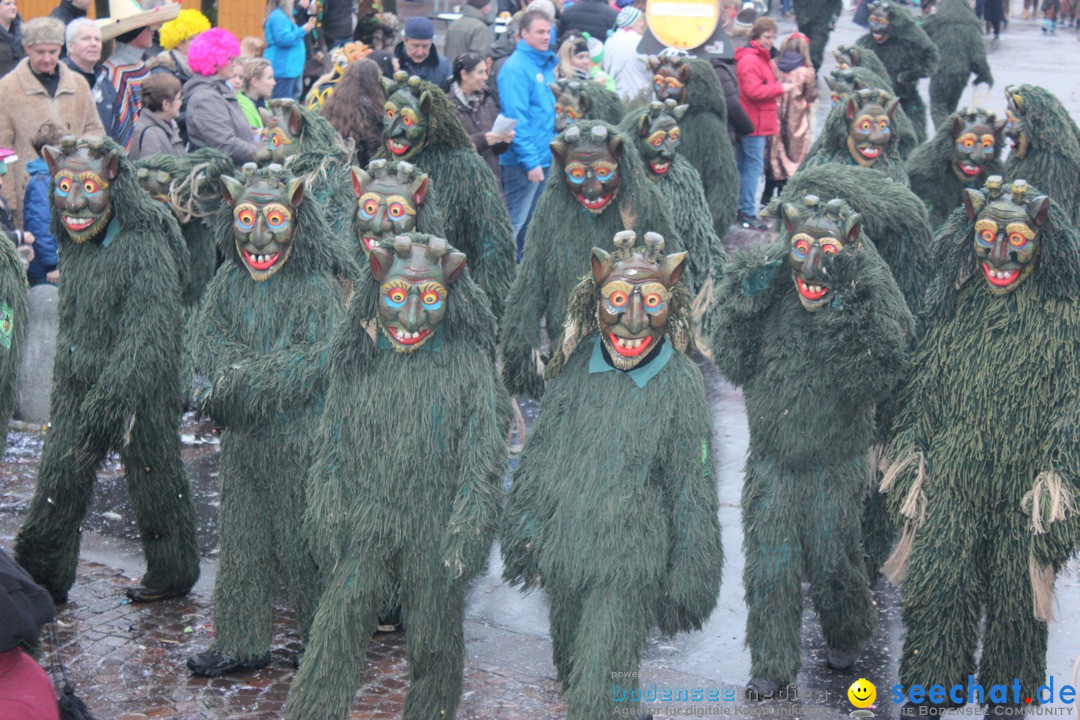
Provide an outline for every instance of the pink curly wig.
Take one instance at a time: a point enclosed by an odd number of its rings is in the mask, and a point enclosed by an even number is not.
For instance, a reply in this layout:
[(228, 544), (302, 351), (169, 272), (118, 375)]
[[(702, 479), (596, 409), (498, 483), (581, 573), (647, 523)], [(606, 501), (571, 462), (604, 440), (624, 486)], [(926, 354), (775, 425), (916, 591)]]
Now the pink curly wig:
[(232, 60), (240, 55), (240, 48), (238, 39), (229, 31), (219, 28), (213, 28), (198, 35), (192, 42), (188, 51), (188, 63), (191, 69), (196, 73), (203, 76), (213, 76), (221, 69), (227, 66)]

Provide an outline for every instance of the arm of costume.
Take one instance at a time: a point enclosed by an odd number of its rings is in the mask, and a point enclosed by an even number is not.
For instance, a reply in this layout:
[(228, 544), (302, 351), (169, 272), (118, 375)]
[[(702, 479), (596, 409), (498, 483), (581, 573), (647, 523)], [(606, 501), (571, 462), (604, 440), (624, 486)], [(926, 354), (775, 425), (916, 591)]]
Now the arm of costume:
[(212, 104), (198, 94), (189, 101), (187, 113), (187, 122), (189, 137), (197, 139), (201, 145), (219, 150), (225, 153), (238, 165), (253, 161), (257, 146), (249, 137), (245, 138), (237, 136), (227, 121), (227, 115), (210, 106)]
[(665, 485), (666, 503), (671, 509), (669, 524), (671, 534), (665, 588), (667, 597), (661, 605), (659, 624), (662, 631), (669, 634), (700, 629), (714, 608), (720, 588), (723, 559), (712, 446), (712, 424), (702, 380), (695, 367), (680, 368), (680, 384), (689, 388), (669, 391), (672, 396), (679, 398), (678, 409), (671, 415), (666, 449), (653, 472), (661, 474)]
[(33, 246), (36, 261), (49, 272), (57, 268), (57, 242), (51, 231), (50, 190), (50, 182), (35, 182), (31, 179), (26, 188), (23, 209), (24, 229), (32, 233), (36, 239)]
[(985, 84), (989, 86), (993, 86), (993, 78), (985, 50), (985, 48), (975, 59), (972, 66), (972, 71), (975, 73), (974, 84)]
[[(535, 509), (539, 507), (537, 473), (532, 467), (536, 460), (531, 454), (525, 453), (515, 471), (503, 518), (499, 540), (503, 566), (502, 579), (512, 586), (520, 583), (525, 590), (543, 586), (543, 580), (537, 561), (536, 550), (533, 544), (537, 527)], [(529, 441), (540, 447), (546, 446), (543, 439), (547, 425), (537, 424), (531, 431)]]
[[(531, 120), (530, 116), (529, 87), (536, 83), (515, 65), (508, 67), (504, 66), (498, 75), (499, 102), (504, 116), (518, 120), (523, 126), (529, 124)], [(521, 126), (511, 142), (518, 159), (518, 165), (527, 170), (541, 166), (541, 152), (532, 141), (530, 134)]]
[(713, 321), (710, 341), (716, 365), (729, 381), (737, 385), (744, 385), (755, 375), (759, 365), (760, 320), (769, 308), (777, 294), (773, 286), (787, 271), (782, 265), (787, 248), (773, 244), (763, 256), (759, 251), (740, 251), (730, 256), (712, 304)]
[[(4, 232), (0, 232), (0, 301), (9, 303), (13, 312), (12, 323), (12, 332), (9, 349), (0, 356), (0, 377), (9, 378), (7, 382), (0, 383), (0, 420), (6, 423), (15, 407), (18, 391), (17, 376), (28, 323), (27, 278), (14, 245)], [(6, 430), (0, 428), (0, 442), (6, 435)], [(0, 446), (0, 457), (4, 449)]]
[(272, 12), (266, 23), (266, 40), (268, 45), (276, 45), (282, 47), (291, 47), (302, 41), (306, 34), (303, 28), (288, 18), (283, 10), (281, 13)]
[(540, 323), (547, 310), (547, 291), (545, 287), (545, 258), (541, 256), (541, 242), (528, 242), (537, 223), (533, 223), (527, 232), (524, 256), (507, 297), (505, 312), (500, 325), (500, 344), (503, 361), (503, 380), (510, 393), (539, 398), (543, 392), (542, 370), (538, 367), (540, 344)]
[(925, 455), (933, 440), (939, 414), (936, 405), (941, 396), (935, 382), (940, 370), (931, 366), (926, 353), (919, 353), (913, 360), (913, 371), (900, 391), (891, 431), (891, 438), (885, 448), (881, 465), (883, 473), (880, 491), (886, 494), (886, 503), (889, 514), (897, 524), (916, 519), (926, 506), (918, 504), (923, 493), (921, 485), (930, 475)]
[(471, 377), (460, 388), (466, 405), (461, 416), (467, 422), (463, 431), (455, 434), (456, 455), (459, 460), (457, 483), (459, 490), (441, 544), (441, 554), (450, 580), (469, 579), (481, 571), (488, 556), (497, 529), (502, 502), (502, 480), (506, 468), (507, 454), (505, 441), (497, 426), (495, 403), (497, 381), (494, 368), (488, 360), (477, 357), (463, 363)]

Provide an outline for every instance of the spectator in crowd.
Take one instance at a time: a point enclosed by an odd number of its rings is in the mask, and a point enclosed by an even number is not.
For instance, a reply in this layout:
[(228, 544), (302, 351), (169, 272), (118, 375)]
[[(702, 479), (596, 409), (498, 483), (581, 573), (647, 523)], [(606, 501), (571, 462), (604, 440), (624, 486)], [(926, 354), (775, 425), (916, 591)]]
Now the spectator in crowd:
[[(610, 92), (616, 92), (616, 87), (614, 79), (600, 68), (593, 60), (590, 44), (594, 40), (573, 34), (562, 41), (557, 54), (559, 63), (556, 69), (556, 75), (557, 79), (575, 80), (583, 82), (594, 81), (604, 85)], [(596, 42), (599, 47), (601, 58), (603, 45)]]
[[(101, 91), (99, 110), (106, 127), (106, 132), (124, 148), (129, 148), (140, 105), (140, 89), (142, 81), (151, 73), (144, 60), (145, 52), (154, 45), (154, 34), (160, 26), (155, 20), (153, 12), (145, 12), (134, 16), (141, 19), (143, 25), (117, 36), (114, 50), (103, 65), (99, 83)], [(103, 32), (103, 40), (108, 40), (107, 33)]]
[(256, 36), (247, 36), (240, 40), (241, 50), (241, 58), (262, 57), (267, 47), (264, 39)]
[(26, 165), (29, 178), (24, 195), (23, 206), (24, 229), (34, 237), (34, 254), (27, 271), (29, 286), (33, 286), (45, 283), (57, 284), (60, 276), (58, 268), (57, 240), (51, 231), (51, 211), (50, 196), (52, 180), (49, 168), (42, 156), (42, 148), (47, 145), (57, 146), (64, 133), (60, 126), (50, 121), (43, 124), (32, 140), (32, 147), (37, 156)]
[(159, 39), (164, 52), (149, 60), (147, 64), (152, 72), (168, 72), (174, 75), (183, 86), (192, 75), (187, 59), (188, 49), (196, 36), (212, 27), (209, 21), (199, 10), (185, 9), (180, 11), (177, 18), (163, 24), (159, 32)]
[(725, 59), (713, 58), (711, 63), (724, 91), (727, 114), (727, 131), (733, 148), (737, 148), (739, 139), (753, 132), (753, 125), (741, 104), (740, 99), (734, 59)]
[(193, 148), (210, 147), (227, 154), (237, 166), (253, 161), (257, 147), (248, 122), (228, 81), (234, 76), (236, 61), (240, 51), (237, 38), (225, 29), (214, 28), (199, 35), (188, 49), (189, 65), (195, 74), (183, 88), (183, 96), (187, 103), (189, 140)]
[(604, 70), (615, 78), (616, 93), (626, 102), (631, 102), (640, 95), (651, 91), (652, 74), (649, 70), (646, 56), (638, 53), (637, 48), (642, 38), (646, 25), (644, 13), (632, 6), (628, 6), (619, 11), (616, 23), (617, 29), (605, 43), (604, 50)]
[(520, 22), (522, 15), (516, 15), (507, 22), (506, 32), (497, 38), (491, 49), (490, 89), (494, 98), (498, 101), (498, 75), (502, 67), (515, 50), (520, 31)]
[(741, 104), (754, 126), (754, 131), (742, 138), (736, 151), (739, 174), (739, 189), (737, 222), (745, 228), (761, 230), (767, 228), (757, 217), (757, 184), (763, 173), (766, 139), (779, 131), (778, 98), (792, 87), (790, 83), (782, 83), (778, 80), (769, 55), (777, 36), (777, 25), (771, 17), (760, 17), (754, 23), (750, 32), (748, 46), (736, 49), (736, 65)]
[(766, 205), (774, 190), (779, 194), (789, 178), (793, 175), (807, 155), (812, 144), (812, 115), (811, 106), (818, 98), (817, 81), (810, 54), (810, 41), (808, 36), (797, 31), (784, 40), (777, 63), (778, 80), (790, 86), (780, 98), (778, 112), (779, 132), (768, 139), (765, 188), (761, 203)]
[(384, 78), (392, 79), (395, 73), (399, 68), (396, 57), (390, 52), (385, 50), (378, 50), (371, 53), (366, 59), (370, 60), (378, 65)]
[[(0, 195), (0, 232), (10, 240), (17, 248), (21, 246), (29, 246), (35, 242), (32, 232), (20, 230), (16, 227), (12, 212), (4, 198)], [(19, 158), (12, 150), (0, 147), (0, 192), (2, 192), (7, 174), (10, 167), (18, 162)], [(32, 262), (34, 250), (30, 249), (27, 262)]]
[(487, 89), (488, 75), (488, 65), (484, 57), (477, 53), (464, 53), (455, 60), (453, 68), (453, 79), (448, 97), (476, 149), (488, 164), (497, 179), (501, 181), (498, 156), (509, 148), (515, 131), (505, 135), (493, 133), (492, 128), (501, 110)]
[(550, 47), (552, 22), (543, 12), (527, 11), (521, 18), (519, 38), (514, 51), (500, 71), (498, 78), (499, 97), (504, 116), (518, 120), (510, 149), (499, 156), (502, 186), (517, 243), (518, 258), (523, 254), (525, 233), (535, 205), (542, 192), (552, 157), (549, 145), (554, 135), (555, 99), (547, 84), (554, 81), (554, 70), (558, 61)]
[(328, 120), (343, 138), (353, 140), (355, 145), (356, 163), (361, 167), (366, 167), (381, 145), (383, 125), (383, 107), (387, 99), (381, 82), (382, 73), (378, 65), (365, 59), (351, 63), (320, 110), (320, 114)]
[(357, 6), (355, 0), (325, 0), (324, 5), (322, 24), (325, 44), (328, 49), (332, 50), (343, 45), (351, 39), (354, 28), (354, 18)]
[(76, 19), (85, 18), (93, 0), (61, 0), (57, 7), (50, 12), (50, 16), (59, 20), (64, 23), (65, 27)]
[(444, 47), (446, 60), (452, 65), (459, 56), (468, 53), (478, 54), (485, 58), (490, 57), (495, 38), (491, 25), (492, 0), (467, 0), (466, 4), (461, 6), (461, 17), (453, 21), (447, 29)]
[(449, 87), (450, 67), (446, 59), (440, 57), (433, 43), (434, 27), (428, 18), (418, 16), (409, 19), (405, 24), (404, 39), (395, 46), (394, 53), (401, 69), (405, 71), (411, 76), (415, 75), (438, 86), (445, 91)]
[(987, 32), (993, 30), (994, 40), (999, 39), (1003, 22), (1007, 26), (1006, 14), (1004, 10), (1003, 0), (983, 0), (982, 5), (982, 13), (981, 17), (984, 18), (987, 25)]
[(293, 0), (268, 0), (266, 7), (266, 18), (264, 22), (264, 32), (267, 46), (264, 55), (272, 64), (276, 82), (273, 94), (273, 98), (288, 98), (299, 100), (302, 90), (302, 79), (306, 54), (303, 38), (315, 28), (316, 18), (311, 18), (302, 26), (298, 26), (293, 20)]
[[(101, 31), (99, 26), (91, 20), (86, 18), (79, 18), (67, 25), (65, 32), (67, 55), (62, 62), (71, 70), (85, 79), (91, 90), (95, 89), (101, 72), (100, 64), (102, 49)], [(96, 101), (98, 95), (100, 90), (95, 90), (95, 96)]]
[(263, 129), (263, 122), (258, 109), (266, 107), (266, 100), (272, 97), (276, 81), (271, 63), (263, 57), (249, 57), (242, 60), (242, 73), (241, 90), (236, 95), (238, 103), (253, 130), (259, 130)]
[(142, 108), (134, 129), (133, 141), (127, 156), (133, 161), (150, 155), (159, 154), (182, 156), (185, 152), (185, 145), (175, 121), (179, 114), (182, 102), (180, 81), (174, 76), (168, 73), (154, 73), (143, 82), (142, 91)]
[(314, 26), (304, 37), (305, 60), (302, 73), (301, 86), (301, 98), (305, 98), (311, 86), (322, 76), (330, 70), (330, 59), (321, 24), (322, 10), (319, 0), (295, 0), (293, 19), (295, 24), (302, 27), (314, 20)]
[(4, 552), (0, 550), (0, 615), (5, 621), (0, 625), (0, 717), (24, 720), (58, 720), (60, 716), (55, 691), (45, 670), (23, 649), (38, 646), (40, 633), (44, 625), (54, 619), (55, 609), (47, 591), (35, 584), (31, 577)]
[[(64, 25), (54, 18), (43, 17), (27, 21), (23, 27), (22, 42), (27, 55), (14, 69), (0, 80), (0, 147), (12, 148), (22, 158), (33, 158), (32, 141), (39, 128), (48, 120), (63, 128), (66, 134), (81, 136), (106, 134), (97, 112), (91, 90), (82, 79), (58, 60), (64, 40)], [(27, 177), (25, 167), (21, 163), (12, 168), (2, 193), (12, 209), (17, 223), (21, 225), (21, 202), (25, 189)]]
[(20, 37), (21, 37), (22, 20), (18, 12), (15, 0), (0, 0), (0, 76), (6, 75), (19, 61), (24, 55)]
[(579, 34), (586, 32), (592, 37), (604, 40), (615, 26), (619, 11), (612, 7), (604, 0), (578, 0), (566, 8), (559, 20), (558, 27), (559, 38), (565, 40), (568, 34), (575, 31)]

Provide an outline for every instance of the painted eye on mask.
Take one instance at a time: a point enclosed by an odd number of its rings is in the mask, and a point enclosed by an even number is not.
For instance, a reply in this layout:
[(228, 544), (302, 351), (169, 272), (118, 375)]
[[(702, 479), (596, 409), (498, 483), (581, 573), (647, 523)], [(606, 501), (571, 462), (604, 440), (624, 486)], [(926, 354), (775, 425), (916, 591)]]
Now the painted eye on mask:
[(828, 244), (824, 244), (821, 248), (822, 252), (827, 255), (832, 255), (836, 254), (840, 249), (834, 245)]
[(408, 294), (404, 288), (396, 287), (388, 290), (385, 296), (386, 302), (389, 307), (397, 309), (403, 307), (406, 302)]
[(436, 310), (441, 308), (443, 300), (439, 292), (432, 289), (422, 291), (421, 297), (421, 301), (427, 310)]
[(677, 144), (679, 140), (679, 136), (680, 134), (678, 130), (674, 129), (668, 133), (668, 137), (670, 141)]
[(243, 230), (251, 230), (254, 226), (256, 218), (254, 210), (245, 208), (238, 211), (235, 215), (236, 224)]
[(596, 167), (594, 170), (595, 177), (602, 183), (609, 181), (614, 176), (614, 172), (612, 169), (604, 167)]
[(831, 100), (834, 105), (839, 101), (839, 97), (838, 94), (834, 93), (832, 94), (831, 95)]
[(394, 109), (390, 108), (385, 108), (385, 117), (387, 121), (392, 120), (396, 117), (396, 113)]
[(415, 122), (411, 116), (407, 115), (402, 115), (402, 123), (407, 127), (412, 127)]
[(1018, 249), (1023, 248), (1027, 244), (1028, 240), (1023, 234), (1016, 232), (1009, 234), (1009, 245)]
[(654, 148), (658, 148), (662, 146), (664, 141), (664, 134), (659, 134), (652, 140), (651, 144)]
[(878, 121), (878, 125), (879, 131), (883, 134), (888, 134), (890, 131), (890, 126), (888, 120), (882, 120)]
[(662, 296), (657, 293), (648, 293), (643, 298), (643, 302), (646, 312), (656, 313), (662, 310), (664, 306), (664, 301)]
[(981, 142), (984, 149), (988, 151), (992, 151), (995, 145), (995, 140), (993, 136), (988, 135), (983, 137)]
[(608, 298), (608, 302), (613, 309), (622, 311), (621, 310), (627, 307), (629, 300), (629, 296), (625, 292), (618, 290), (613, 292)]
[(794, 241), (792, 248), (795, 255), (801, 259), (806, 257), (810, 251), (811, 247), (810, 243), (802, 239)]
[(66, 177), (59, 177), (56, 181), (55, 186), (57, 195), (63, 197), (67, 197), (71, 190), (73, 184), (71, 179)]
[(974, 138), (967, 137), (962, 140), (961, 144), (964, 149), (969, 150), (973, 148), (975, 144)]
[(408, 214), (403, 203), (395, 202), (388, 205), (388, 213), (392, 219), (402, 219)]
[(285, 225), (288, 219), (284, 212), (278, 209), (273, 209), (265, 214), (267, 224), (271, 230), (279, 230)]
[(680, 89), (683, 85), (681, 83), (673, 78), (667, 78), (666, 83), (667, 87), (672, 90)]
[(581, 184), (585, 182), (587, 175), (586, 170), (582, 167), (574, 167), (566, 170), (567, 177), (570, 182), (574, 184)]
[(83, 180), (83, 192), (88, 196), (95, 196), (101, 191), (101, 187), (97, 181), (91, 178)]
[(378, 201), (371, 199), (360, 203), (360, 213), (363, 218), (368, 219), (373, 219), (378, 210), (379, 206)]
[(995, 233), (989, 229), (985, 229), (977, 234), (977, 238), (983, 245), (992, 246), (995, 239)]
[(665, 86), (664, 79), (658, 76), (654, 78), (654, 89), (658, 91), (663, 90)]
[(861, 132), (865, 133), (869, 133), (873, 124), (868, 120), (864, 120), (858, 124), (858, 128)]

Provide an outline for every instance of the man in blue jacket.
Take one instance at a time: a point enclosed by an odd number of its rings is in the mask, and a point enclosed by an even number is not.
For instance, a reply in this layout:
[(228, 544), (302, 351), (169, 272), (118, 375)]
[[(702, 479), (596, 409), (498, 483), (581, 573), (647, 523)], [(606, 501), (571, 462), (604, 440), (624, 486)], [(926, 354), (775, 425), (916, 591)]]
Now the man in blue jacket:
[(523, 253), (524, 240), (529, 220), (542, 190), (552, 158), (549, 145), (555, 134), (555, 99), (547, 84), (554, 81), (554, 70), (558, 63), (555, 53), (550, 50), (551, 21), (539, 11), (529, 11), (522, 16), (518, 44), (498, 74), (497, 84), (503, 115), (517, 120), (514, 138), (508, 151), (500, 155), (501, 180), (516, 239), (519, 261)]

